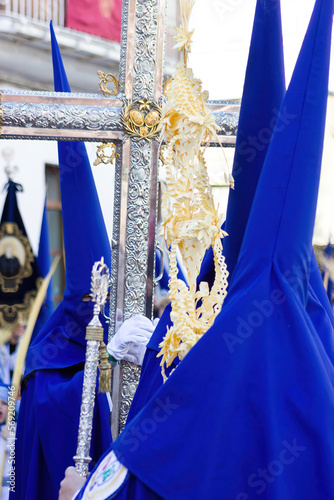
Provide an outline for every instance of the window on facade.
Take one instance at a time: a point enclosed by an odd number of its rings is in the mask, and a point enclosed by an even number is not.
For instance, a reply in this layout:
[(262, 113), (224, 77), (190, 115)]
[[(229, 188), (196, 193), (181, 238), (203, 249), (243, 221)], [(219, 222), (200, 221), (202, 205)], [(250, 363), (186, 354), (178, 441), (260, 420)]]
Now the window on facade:
[(57, 307), (62, 300), (65, 286), (65, 270), (64, 251), (63, 240), (62, 217), (62, 211), (60, 193), (59, 175), (58, 166), (47, 164), (45, 170), (46, 174), (47, 208), (49, 236), (51, 259), (58, 255), (63, 256), (57, 267), (52, 279), (52, 286), (54, 307)]

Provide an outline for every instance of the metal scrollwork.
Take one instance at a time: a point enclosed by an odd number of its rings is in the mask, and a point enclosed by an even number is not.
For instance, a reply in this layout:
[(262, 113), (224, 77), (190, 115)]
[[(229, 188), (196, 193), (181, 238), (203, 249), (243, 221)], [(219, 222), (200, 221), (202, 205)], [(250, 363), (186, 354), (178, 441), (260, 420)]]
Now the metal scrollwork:
[[(50, 93), (5, 90), (0, 93), (0, 132), (1, 138), (12, 138), (60, 140), (97, 140), (110, 139), (106, 134), (110, 132), (117, 137), (109, 137), (113, 140), (122, 139), (124, 132), (124, 125), (122, 121), (122, 106), (120, 98), (107, 103), (104, 98), (95, 94), (90, 96), (85, 94)], [(208, 101), (209, 108), (213, 112), (216, 121), (221, 130), (217, 133), (221, 141), (225, 146), (234, 146), (237, 130), (240, 106), (240, 101)], [(154, 135), (152, 126), (156, 121), (155, 110), (159, 113), (155, 103), (150, 116), (148, 110), (128, 109), (128, 115), (132, 110), (136, 117), (133, 124), (127, 116), (127, 125), (131, 134), (135, 129), (139, 136), (149, 139)], [(153, 101), (141, 96), (137, 102), (145, 103)], [(142, 74), (136, 75), (136, 80), (142, 81)], [(135, 105), (123, 99), (125, 106)], [(60, 99), (70, 100), (70, 102), (55, 102)], [(23, 97), (31, 98), (32, 102), (23, 99)], [(88, 105), (89, 101), (94, 102), (95, 105)], [(138, 129), (136, 126), (146, 121)], [(148, 135), (140, 135), (140, 128), (143, 133)], [(17, 96), (17, 102), (12, 97)], [(100, 137), (96, 132), (101, 132)]]
[[(7, 95), (16, 96), (29, 96), (34, 97), (38, 96), (55, 97), (65, 97), (63, 98), (69, 97), (69, 92), (47, 92), (43, 91), (19, 90), (6, 89), (6, 90), (1, 91)], [(97, 98), (101, 99), (101, 96), (99, 94), (89, 93), (71, 93), (70, 95), (71, 97), (79, 100), (88, 98), (90, 99)]]
[(136, 7), (136, 48), (134, 62), (135, 78), (133, 92), (133, 98), (136, 99), (143, 97), (150, 98), (153, 94), (156, 53), (157, 20), (158, 16), (158, 1), (137, 0)]
[(120, 54), (119, 69), (118, 74), (119, 72), (120, 87), (119, 92), (124, 95), (125, 90), (126, 72), (127, 47), (128, 20), (129, 10), (128, 0), (123, 0), (122, 5), (122, 12), (121, 35), (121, 41)]
[(116, 312), (117, 304), (117, 297), (119, 257), (119, 249), (121, 218), (122, 183), (122, 172), (123, 168), (122, 161), (122, 147), (119, 142), (117, 145), (118, 154), (116, 156), (115, 166), (114, 191), (113, 227), (112, 251), (110, 273), (111, 286), (110, 287), (110, 310), (109, 314), (110, 318), (109, 331), (109, 342), (115, 333)]
[(228, 136), (226, 137), (232, 136), (236, 137), (239, 116), (237, 114), (233, 113), (226, 113), (222, 112), (220, 113), (216, 113), (215, 116), (216, 121), (221, 130), (218, 133), (219, 136)]
[(111, 142), (107, 142), (109, 143), (104, 143), (97, 147), (97, 154), (96, 152), (97, 157), (95, 161), (94, 160), (94, 165), (96, 166), (102, 163), (105, 164), (112, 164), (115, 159), (120, 156), (118, 155), (116, 151), (116, 145)]
[(91, 130), (95, 131), (104, 130), (120, 130), (120, 124), (117, 119), (120, 113), (120, 108), (102, 107), (63, 105), (20, 103), (5, 103), (3, 107), (3, 126), (22, 127), (31, 127), (60, 130), (64, 129), (81, 130)]
[(141, 141), (133, 140), (131, 150), (131, 155), (129, 175), (127, 228), (126, 247), (127, 256), (126, 269), (126, 281), (125, 285), (126, 301), (125, 319), (134, 314), (142, 314), (145, 309), (145, 294), (147, 263), (147, 250), (150, 186), (151, 144), (147, 141)]
[[(106, 96), (113, 95), (117, 95), (119, 90), (120, 83), (116, 76), (110, 73), (105, 74), (104, 72), (98, 70), (97, 75), (98, 75), (100, 80), (99, 83), (99, 90)], [(107, 87), (108, 83), (112, 83), (114, 87), (112, 90), (108, 89)]]
[(161, 107), (156, 103), (145, 98), (144, 98), (135, 102), (128, 101), (124, 107), (122, 113), (122, 119), (123, 125), (129, 135), (146, 139), (152, 139), (158, 135), (158, 128), (162, 113)]
[(122, 431), (126, 423), (127, 418), (130, 407), (139, 382), (141, 367), (132, 363), (123, 361), (121, 363), (121, 367), (123, 383), (121, 390), (121, 394), (122, 404), (120, 408), (119, 422), (120, 432)]

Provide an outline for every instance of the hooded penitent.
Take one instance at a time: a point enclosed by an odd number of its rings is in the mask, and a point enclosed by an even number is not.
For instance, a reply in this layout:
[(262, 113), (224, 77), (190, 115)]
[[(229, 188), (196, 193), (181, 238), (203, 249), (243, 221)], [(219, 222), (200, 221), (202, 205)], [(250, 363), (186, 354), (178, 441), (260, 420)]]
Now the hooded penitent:
[[(23, 189), (21, 185), (9, 180), (6, 186), (7, 190), (7, 194), (1, 218), (0, 229), (0, 325), (2, 329), (6, 330), (6, 328), (12, 329), (18, 321), (26, 322), (35, 297), (40, 278), (40, 272), (31, 248), (17, 203), (16, 192), (21, 192)], [(6, 342), (10, 339), (0, 339), (1, 343)]]
[(259, 181), (230, 290), (223, 308), (214, 325), (193, 348), (165, 383), (142, 410), (126, 427), (113, 446), (118, 458), (141, 482), (165, 499), (250, 499), (258, 495), (267, 500), (280, 500), (284, 498), (311, 500), (334, 497), (332, 474), (334, 459), (334, 373), (332, 361), (307, 311), (309, 275), (312, 257), (312, 238), (319, 181), (327, 99), (329, 62), (333, 9), (333, 0), (317, 0), (311, 20), (292, 79), (280, 110), (287, 123), (277, 122)]
[[(33, 342), (28, 352), (18, 430), (16, 491), (13, 498), (41, 498), (57, 499), (61, 480), (67, 467), (74, 464), (73, 460), (76, 450), (83, 377), (83, 363), (85, 359), (85, 329), (92, 317), (93, 305), (82, 300), (83, 296), (89, 293), (92, 265), (103, 257), (106, 263), (110, 263), (110, 247), (95, 185), (84, 144), (69, 142), (59, 142), (58, 149), (66, 270), (66, 285), (63, 300)], [(94, 462), (111, 443), (110, 412), (105, 394), (99, 394), (96, 401), (91, 456)], [(55, 90), (70, 92), (58, 45), (51, 25), (52, 52), (54, 71)]]

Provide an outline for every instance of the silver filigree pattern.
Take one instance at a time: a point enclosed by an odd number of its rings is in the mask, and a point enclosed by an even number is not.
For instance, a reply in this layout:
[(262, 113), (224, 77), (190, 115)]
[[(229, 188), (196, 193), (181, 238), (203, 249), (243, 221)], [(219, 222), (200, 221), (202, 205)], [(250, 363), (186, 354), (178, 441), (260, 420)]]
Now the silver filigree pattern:
[[(3, 126), (12, 127), (48, 129), (63, 130), (61, 129), (78, 130), (86, 130), (99, 132), (113, 130), (122, 130), (120, 118), (121, 108), (117, 107), (96, 106), (64, 105), (4, 102), (3, 105)], [(56, 138), (57, 134), (51, 134)]]
[(151, 161), (151, 143), (147, 141), (131, 139), (131, 149), (130, 166), (128, 180), (128, 206), (127, 221), (126, 252), (125, 285), (124, 320), (135, 314), (143, 314), (145, 310), (146, 278), (147, 278), (148, 227), (150, 204), (150, 185), (151, 173), (150, 169)]
[(98, 367), (100, 343), (103, 342), (103, 329), (99, 317), (100, 312), (106, 301), (109, 285), (109, 271), (102, 256), (101, 261), (94, 263), (91, 274), (91, 294), (94, 305), (94, 310), (93, 317), (86, 330), (86, 338), (87, 340), (83, 387), (80, 414), (77, 451), (74, 459), (77, 471), (81, 476), (86, 477), (88, 473), (88, 466), (91, 459), (89, 455), (90, 451), (94, 408), (95, 402), (97, 367)]
[(121, 392), (121, 403), (119, 417), (119, 429), (121, 433), (126, 423), (127, 417), (131, 404), (133, 398), (137, 388), (139, 382), (141, 367), (132, 363), (121, 361), (121, 378), (123, 381)]
[[(156, 179), (152, 182), (152, 142), (130, 138), (130, 159), (129, 163), (127, 220), (126, 227), (124, 301), (124, 320), (136, 314), (144, 314), (147, 290), (147, 264), (149, 249), (149, 231), (150, 209), (152, 209), (151, 196), (155, 199), (157, 190)], [(161, 0), (136, 0), (136, 12), (134, 50), (132, 54), (127, 53), (127, 57), (133, 58), (132, 93), (132, 101), (145, 98), (153, 101), (157, 82), (155, 73), (156, 67), (158, 26), (157, 19)], [(120, 386), (119, 429), (124, 426), (128, 412), (134, 393), (139, 381), (140, 371), (137, 366), (127, 363), (127, 369), (122, 368), (120, 372)], [(127, 46), (128, 51), (131, 46), (128, 41)]]
[(231, 100), (213, 100), (209, 99), (207, 102), (208, 106), (227, 106), (240, 107), (241, 102), (242, 101), (237, 99)]
[(226, 113), (223, 112), (214, 114), (217, 125), (222, 130), (218, 131), (218, 136), (231, 136), (236, 137), (238, 124), (239, 114), (233, 113)]
[(121, 210), (122, 188), (122, 163), (123, 157), (122, 148), (122, 144), (116, 142), (116, 155), (117, 153), (115, 164), (114, 191), (113, 216), (113, 235), (111, 245), (112, 252), (111, 256), (110, 279), (110, 310), (109, 315), (110, 319), (108, 335), (109, 342), (115, 334), (116, 314), (118, 304), (117, 302), (118, 292), (117, 294), (118, 286), (119, 262), (119, 248), (121, 224)]
[(128, 40), (127, 36), (128, 30), (128, 18), (129, 0), (123, 0), (122, 5), (122, 15), (121, 38), (120, 54), (119, 71), (119, 82), (120, 80), (119, 94), (118, 96), (123, 99), (125, 98), (125, 89), (126, 73), (127, 51), (127, 44)]
[(153, 99), (154, 88), (155, 84), (155, 69), (157, 30), (158, 1), (154, 0), (137, 0), (136, 15), (136, 24), (135, 28), (136, 36), (136, 47), (134, 61), (134, 74), (133, 97), (134, 101), (142, 98)]
[[(21, 137), (27, 139), (31, 138), (35, 139), (39, 138), (53, 140), (105, 140), (105, 132), (113, 132), (117, 135), (114, 140), (121, 140), (124, 134), (121, 119), (121, 106), (103, 106), (103, 99), (100, 99), (101, 105), (93, 106), (66, 104), (52, 104), (12, 102), (6, 102), (6, 94), (3, 99), (2, 138), (17, 138)], [(231, 142), (224, 140), (224, 145), (234, 145), (236, 136), (239, 116), (239, 104), (230, 106), (228, 102), (222, 101), (218, 107), (216, 102), (210, 106), (218, 125), (221, 129), (218, 135), (226, 138), (231, 137)], [(36, 130), (41, 130), (41, 136), (36, 135)], [(139, 88), (142, 84), (142, 79), (140, 79)], [(76, 95), (71, 93), (71, 97)], [(66, 130), (66, 136), (63, 135)]]
[[(127, 178), (127, 210), (125, 240), (125, 260), (120, 248), (118, 254), (118, 279), (119, 287), (123, 286), (120, 279), (124, 271), (123, 290), (117, 289), (117, 301), (123, 293), (123, 318), (127, 319), (136, 314), (145, 314), (145, 307), (147, 276), (147, 267), (148, 245), (149, 236), (148, 231), (150, 212), (152, 143), (144, 140), (131, 139), (128, 143), (128, 147), (131, 143), (129, 167)], [(121, 422), (125, 423), (127, 414), (136, 388), (139, 382), (140, 367), (127, 362), (128, 370), (121, 369), (113, 385), (113, 398), (112, 431), (114, 436), (119, 433)], [(125, 263), (125, 269), (120, 269), (120, 260)], [(120, 239), (122, 248), (122, 233)], [(131, 379), (127, 378), (131, 372)]]
[(95, 399), (97, 370), (99, 355), (99, 342), (93, 341), (88, 341), (86, 349), (86, 360), (85, 365), (82, 398), (80, 413), (80, 418), (78, 436), (78, 443), (75, 457), (74, 458), (76, 465), (76, 471), (83, 477), (87, 477), (89, 463), (91, 459), (89, 456), (92, 431), (93, 415)]
[(106, 301), (108, 293), (109, 287), (109, 271), (102, 256), (102, 261), (94, 263), (91, 275), (91, 290), (92, 300), (98, 307), (98, 311), (103, 307)]
[(101, 94), (74, 93), (62, 92), (50, 92), (40, 91), (18, 90), (11, 90), (3, 89), (2, 91), (4, 94), (18, 96), (29, 96), (34, 97), (39, 96), (54, 97), (58, 98), (59, 97), (69, 97), (74, 98), (81, 99), (86, 98), (93, 99), (101, 99)]
[[(155, 164), (152, 153), (152, 141), (131, 138), (127, 141), (128, 169), (126, 178), (123, 164), (123, 182), (127, 183), (127, 193), (123, 187), (115, 187), (115, 191), (122, 192), (122, 196), (127, 195), (127, 215), (125, 221), (121, 213), (119, 225), (118, 279), (117, 298), (118, 304), (122, 293), (122, 305), (124, 320), (138, 313), (145, 314), (148, 273), (147, 261), (152, 238), (149, 228), (151, 214), (150, 209), (154, 212), (153, 225), (155, 220), (157, 181), (156, 176), (152, 175), (152, 168)], [(162, 85), (162, 74), (156, 75), (156, 59), (163, 60), (163, 43), (160, 49), (162, 53), (157, 56), (158, 14), (164, 0), (124, 0), (123, 7), (120, 76), (122, 83), (120, 91), (133, 101), (144, 98), (155, 100), (156, 89)], [(120, 418), (124, 425), (134, 392), (139, 380), (140, 368), (128, 362), (126, 370), (122, 365), (122, 369), (117, 368), (114, 373), (112, 428), (114, 434), (119, 432)], [(123, 261), (125, 266), (124, 278), (122, 282), (120, 278), (123, 271), (120, 266)], [(116, 239), (114, 226), (114, 239)]]

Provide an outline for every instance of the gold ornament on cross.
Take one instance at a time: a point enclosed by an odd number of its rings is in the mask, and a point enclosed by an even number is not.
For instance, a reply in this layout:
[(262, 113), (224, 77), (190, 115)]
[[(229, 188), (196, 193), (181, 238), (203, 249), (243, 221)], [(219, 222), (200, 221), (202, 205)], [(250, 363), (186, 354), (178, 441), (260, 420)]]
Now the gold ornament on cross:
[(157, 137), (162, 112), (160, 106), (156, 103), (145, 98), (144, 98), (135, 102), (128, 101), (124, 107), (122, 113), (122, 119), (123, 125), (129, 135), (146, 139)]
[[(110, 73), (106, 74), (102, 71), (98, 71), (97, 74), (98, 75), (100, 79), (99, 86), (99, 91), (101, 91), (105, 96), (112, 95), (117, 95), (119, 90), (120, 82), (115, 75), (113, 75)], [(114, 87), (112, 90), (108, 89), (107, 87), (108, 83), (113, 83)]]
[(109, 143), (104, 143), (97, 147), (96, 160), (95, 160), (93, 165), (96, 166), (102, 163), (104, 164), (113, 163), (114, 160), (120, 155), (116, 153), (116, 145), (111, 142), (107, 142)]

